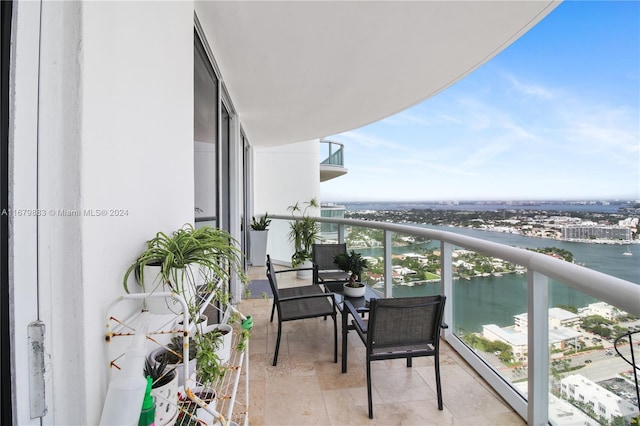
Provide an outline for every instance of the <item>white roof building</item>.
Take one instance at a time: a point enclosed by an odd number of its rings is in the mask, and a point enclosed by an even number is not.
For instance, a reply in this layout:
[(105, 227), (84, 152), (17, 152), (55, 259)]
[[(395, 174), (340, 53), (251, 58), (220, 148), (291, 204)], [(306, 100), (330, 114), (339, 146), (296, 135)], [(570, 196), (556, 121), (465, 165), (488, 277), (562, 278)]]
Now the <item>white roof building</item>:
[(561, 380), (561, 390), (562, 394), (581, 403), (588, 405), (593, 410), (596, 415), (601, 416), (609, 421), (613, 421), (615, 417), (624, 417), (626, 422), (630, 422), (631, 418), (637, 415), (638, 411), (637, 407), (594, 382), (580, 375), (570, 375)]
[[(510, 345), (516, 359), (525, 359), (524, 354), (528, 352), (528, 314), (525, 313), (514, 316), (514, 326), (510, 327), (500, 327), (494, 324), (483, 325), (482, 337), (492, 341), (501, 341)], [(551, 347), (558, 349), (564, 349), (567, 342), (573, 341), (574, 347), (581, 333), (565, 325), (573, 326), (578, 324), (580, 320), (579, 316), (568, 311), (558, 308), (551, 308), (549, 311), (549, 343)]]
[(587, 309), (583, 310), (581, 313), (584, 315), (598, 315), (608, 320), (612, 320), (626, 313), (604, 302), (596, 302), (588, 305)]
[[(580, 324), (580, 316), (569, 311), (555, 307), (549, 309), (549, 324), (551, 328), (560, 327), (573, 327)], [(518, 315), (514, 316), (515, 322), (515, 327), (520, 330), (526, 331), (528, 322), (528, 313), (523, 313)]]

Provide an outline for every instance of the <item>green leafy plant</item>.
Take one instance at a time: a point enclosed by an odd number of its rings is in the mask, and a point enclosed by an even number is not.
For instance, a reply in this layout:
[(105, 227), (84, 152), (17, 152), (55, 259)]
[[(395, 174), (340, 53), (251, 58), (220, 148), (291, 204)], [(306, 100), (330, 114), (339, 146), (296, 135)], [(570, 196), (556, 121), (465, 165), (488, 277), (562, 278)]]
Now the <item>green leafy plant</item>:
[(346, 252), (336, 254), (334, 257), (334, 262), (337, 267), (346, 272), (351, 274), (349, 280), (349, 286), (356, 287), (355, 282), (359, 280), (364, 270), (370, 266), (367, 260), (363, 258), (361, 254), (351, 250), (350, 254)]
[(222, 333), (217, 329), (208, 333), (196, 333), (193, 338), (194, 345), (196, 349), (196, 357), (198, 378), (204, 387), (209, 387), (225, 374), (226, 369), (221, 366), (220, 357), (216, 354), (216, 350), (222, 345)]
[[(129, 267), (126, 271), (123, 278), (123, 285), (126, 292), (130, 292), (128, 285), (130, 275), (134, 274), (145, 292), (152, 292), (157, 289), (145, 289), (144, 270), (147, 265), (160, 267), (159, 281), (171, 290), (185, 296), (187, 287), (191, 287), (191, 294), (196, 294), (200, 291), (209, 292), (213, 290), (220, 281), (228, 281), (232, 274), (237, 274), (243, 282), (246, 282), (242, 261), (243, 253), (237, 248), (239, 244), (224, 230), (207, 226), (196, 228), (190, 224), (186, 224), (181, 228), (175, 231), (170, 235), (159, 231), (154, 238), (147, 242), (147, 247)], [(187, 299), (191, 313), (197, 301)], [(199, 282), (203, 287), (198, 287)]]
[(264, 213), (266, 214), (256, 221), (256, 216), (252, 217), (251, 225), (251, 229), (253, 230), (260, 231), (267, 230), (267, 229), (271, 222), (271, 219), (268, 218), (268, 213)]
[(155, 360), (145, 359), (144, 377), (150, 376), (152, 380), (152, 388), (156, 388), (161, 387), (171, 382), (177, 374), (174, 368), (167, 369), (169, 357), (165, 351)]
[[(309, 201), (302, 203), (303, 207), (297, 202), (287, 208), (292, 214), (292, 220), (288, 237), (294, 246), (294, 253), (291, 259), (291, 263), (294, 268), (312, 258), (312, 246), (319, 238), (319, 227), (316, 221), (313, 217), (308, 216), (307, 211), (310, 208), (320, 208), (317, 199), (313, 198)], [(295, 215), (299, 212), (299, 216)]]
[[(184, 339), (182, 335), (177, 335), (172, 337), (171, 341), (166, 346), (167, 351), (162, 353), (156, 357), (156, 362), (160, 362), (163, 357), (166, 358), (167, 364), (177, 364), (183, 362), (183, 349)], [(193, 343), (193, 339), (189, 339), (189, 360), (193, 360), (196, 356), (196, 352), (197, 348)]]

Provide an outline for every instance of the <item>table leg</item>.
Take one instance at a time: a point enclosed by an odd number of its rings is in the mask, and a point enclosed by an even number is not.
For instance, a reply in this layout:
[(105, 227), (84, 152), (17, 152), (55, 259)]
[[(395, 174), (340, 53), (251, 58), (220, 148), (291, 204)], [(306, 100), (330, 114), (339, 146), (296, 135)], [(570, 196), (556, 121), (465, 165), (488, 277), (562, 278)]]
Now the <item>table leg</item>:
[(341, 318), (342, 316), (342, 373), (347, 373), (347, 335), (348, 331), (347, 327), (348, 319), (348, 313), (347, 309), (343, 305), (342, 313)]

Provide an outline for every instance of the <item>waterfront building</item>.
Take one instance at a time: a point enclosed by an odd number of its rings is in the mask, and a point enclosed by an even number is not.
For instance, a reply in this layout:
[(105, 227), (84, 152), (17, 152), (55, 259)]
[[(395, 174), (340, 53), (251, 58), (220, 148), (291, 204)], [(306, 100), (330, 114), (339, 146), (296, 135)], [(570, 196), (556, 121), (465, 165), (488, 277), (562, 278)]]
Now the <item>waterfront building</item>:
[[(321, 217), (330, 218), (344, 218), (346, 208), (345, 206), (332, 203), (322, 203), (320, 207), (321, 209), (320, 213)], [(338, 233), (338, 227), (336, 224), (326, 223), (320, 223), (321, 238), (326, 242), (333, 241), (337, 242), (339, 238)]]
[(622, 311), (619, 309), (604, 302), (597, 302), (588, 305), (588, 306), (580, 311), (580, 316), (598, 315), (610, 321), (614, 320), (621, 316), (626, 315), (626, 312)]
[(592, 239), (615, 240), (630, 241), (632, 238), (632, 233), (631, 229), (627, 227), (617, 226), (589, 225), (580, 224), (582, 225), (570, 225), (562, 227), (562, 239), (571, 240), (587, 240)]
[[(491, 341), (500, 341), (511, 346), (514, 356), (514, 360), (526, 362), (528, 350), (528, 313), (523, 313), (514, 316), (514, 325), (507, 327), (500, 327), (494, 324), (482, 325), (482, 336)], [(549, 308), (549, 342), (550, 348), (560, 350), (565, 350), (568, 346), (577, 347), (578, 340), (582, 334), (574, 329), (580, 324), (580, 317), (576, 314), (570, 312), (559, 308)]]
[(594, 382), (580, 375), (571, 375), (561, 379), (561, 393), (565, 398), (576, 402), (584, 407), (589, 407), (597, 417), (602, 417), (609, 422), (613, 422), (616, 417), (623, 417), (627, 425), (638, 413), (638, 407)]
[[(554, 307), (549, 309), (549, 323), (550, 327), (558, 327), (573, 328), (580, 325), (581, 319), (579, 315), (561, 308)], [(522, 313), (514, 317), (515, 328), (522, 331), (526, 331), (528, 324), (528, 313)]]

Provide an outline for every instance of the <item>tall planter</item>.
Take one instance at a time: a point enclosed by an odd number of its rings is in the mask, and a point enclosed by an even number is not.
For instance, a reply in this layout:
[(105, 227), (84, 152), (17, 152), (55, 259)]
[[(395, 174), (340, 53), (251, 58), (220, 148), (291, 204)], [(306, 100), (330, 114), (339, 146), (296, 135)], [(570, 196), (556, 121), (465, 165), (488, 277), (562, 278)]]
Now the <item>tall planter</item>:
[(265, 265), (267, 246), (268, 230), (250, 230), (250, 261), (253, 266), (263, 266)]
[(313, 274), (312, 267), (313, 267), (313, 263), (309, 260), (305, 260), (304, 262), (299, 265), (298, 264), (298, 269), (296, 272), (296, 277), (300, 279), (307, 279), (312, 278)]

